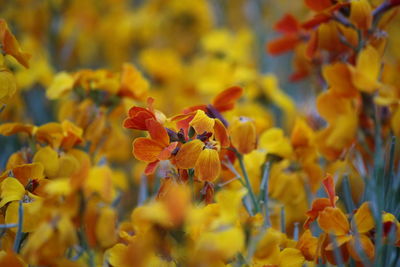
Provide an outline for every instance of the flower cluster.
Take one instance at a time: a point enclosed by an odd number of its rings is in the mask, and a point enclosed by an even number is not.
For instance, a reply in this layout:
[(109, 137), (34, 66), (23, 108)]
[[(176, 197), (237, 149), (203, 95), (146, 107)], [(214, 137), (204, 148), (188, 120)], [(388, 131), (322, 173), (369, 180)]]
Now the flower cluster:
[[(400, 83), (397, 74), (400, 65), (398, 0), (326, 0), (282, 1), (275, 7), (263, 1), (241, 0), (219, 1), (197, 0), (151, 0), (147, 1), (99, 0), (45, 1), (25, 0), (5, 3), (0, 14), (0, 72), (0, 266), (108, 267), (149, 266), (216, 266), (291, 267), (306, 266), (398, 266), (400, 262), (400, 150), (396, 140), (400, 137)], [(287, 61), (274, 58), (284, 53), (293, 55), (293, 72), (288, 72)], [(293, 13), (277, 17), (289, 4)], [(277, 21), (270, 29), (264, 24)]]

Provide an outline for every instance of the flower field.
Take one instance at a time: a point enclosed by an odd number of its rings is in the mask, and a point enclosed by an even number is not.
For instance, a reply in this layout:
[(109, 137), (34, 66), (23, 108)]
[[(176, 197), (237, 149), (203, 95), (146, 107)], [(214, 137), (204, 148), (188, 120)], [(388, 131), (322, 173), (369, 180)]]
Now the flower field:
[(110, 0), (17, 0), (1, 2), (0, 14), (0, 267), (240, 267), (363, 266), (367, 267), (400, 266), (400, 0), (394, 0)]

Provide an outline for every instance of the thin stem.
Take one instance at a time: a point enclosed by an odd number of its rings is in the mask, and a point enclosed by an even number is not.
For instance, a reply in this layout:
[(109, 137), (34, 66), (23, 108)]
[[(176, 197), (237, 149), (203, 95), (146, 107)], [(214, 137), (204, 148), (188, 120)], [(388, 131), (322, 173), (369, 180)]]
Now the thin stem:
[(259, 198), (260, 198), (260, 203), (262, 203), (264, 210), (264, 227), (267, 227), (271, 225), (270, 220), (268, 206), (268, 191), (269, 191), (268, 187), (268, 183), (271, 165), (271, 164), (270, 160), (264, 164), (262, 181), (260, 186), (261, 190)]
[(13, 249), (17, 254), (19, 251), (23, 234), (22, 230), (23, 224), (23, 216), (24, 218), (23, 210), (23, 204), (22, 199), (20, 202), (19, 200), (18, 215), (18, 226), (16, 235), (13, 247)]
[(4, 224), (0, 225), (0, 229), (6, 229), (16, 227), (19, 225), (16, 223), (13, 224)]
[(251, 185), (248, 175), (243, 159), (243, 155), (242, 155), (236, 151), (235, 152), (238, 159), (243, 176), (246, 184), (246, 187), (250, 196), (253, 206), (253, 211), (257, 214), (260, 210), (259, 204), (256, 197)]

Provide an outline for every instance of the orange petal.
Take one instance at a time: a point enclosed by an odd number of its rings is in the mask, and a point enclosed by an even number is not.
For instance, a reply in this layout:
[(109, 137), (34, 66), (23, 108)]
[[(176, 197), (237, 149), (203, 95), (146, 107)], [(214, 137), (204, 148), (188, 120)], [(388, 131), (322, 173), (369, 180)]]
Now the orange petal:
[(349, 233), (350, 228), (349, 223), (346, 216), (341, 210), (337, 208), (327, 207), (322, 212), (321, 211), (317, 220), (320, 227), (323, 231), (327, 233), (331, 233), (337, 236), (345, 235)]
[(82, 129), (73, 123), (67, 120), (64, 120), (61, 124), (63, 131), (64, 137), (61, 144), (62, 148), (67, 149), (69, 149), (76, 145), (81, 143), (83, 140), (82, 136), (83, 132), (83, 129)]
[(154, 119), (147, 119), (146, 122), (146, 127), (152, 139), (156, 141), (164, 146), (168, 146), (169, 142), (169, 137), (167, 132), (163, 125)]
[(219, 119), (215, 119), (214, 129), (215, 139), (220, 142), (222, 148), (224, 148), (229, 147), (230, 143), (228, 132), (224, 125)]
[(173, 142), (163, 149), (163, 151), (159, 154), (158, 159), (161, 160), (166, 160), (170, 158), (172, 152), (174, 151), (178, 144), (178, 142)]
[(221, 166), (219, 156), (217, 151), (213, 149), (209, 149), (205, 148), (207, 149), (202, 150), (196, 162), (195, 167), (195, 174), (198, 179), (202, 181), (207, 181), (212, 182), (216, 179), (217, 179), (220, 174), (221, 170)]
[(213, 101), (213, 106), (220, 112), (228, 111), (233, 109), (237, 100), (241, 97), (243, 93), (243, 89), (242, 88), (237, 86), (233, 86), (223, 91), (216, 96)]
[(132, 64), (126, 63), (123, 66), (123, 70), (121, 74), (121, 85), (119, 95), (126, 96), (138, 100), (145, 100), (149, 87), (149, 83), (135, 67)]
[(19, 43), (9, 29), (7, 23), (2, 18), (0, 21), (0, 36), (2, 47), (4, 53), (12, 56), (21, 64), (25, 67), (29, 69), (29, 60), (31, 57), (31, 55), (21, 49)]
[(14, 177), (16, 177), (22, 184), (26, 185), (29, 179), (40, 179), (44, 177), (44, 167), (41, 163), (37, 163), (36, 162), (29, 164), (25, 164), (14, 167), (12, 171), (13, 171)]
[(138, 138), (134, 140), (133, 145), (133, 153), (135, 157), (139, 160), (147, 162), (152, 162), (158, 160), (158, 157), (163, 150), (164, 148), (161, 144), (154, 140), (147, 138), (145, 138), (141, 137), (143, 138)]
[(317, 109), (319, 113), (323, 118), (329, 122), (333, 122), (337, 120), (339, 114), (343, 114), (354, 113), (354, 108), (352, 107), (352, 103), (350, 99), (342, 98), (337, 97), (331, 90), (329, 90), (322, 93), (318, 96), (316, 101)]
[(254, 150), (257, 144), (257, 138), (255, 125), (253, 121), (249, 119), (241, 117), (241, 118), (237, 120), (231, 125), (230, 130), (230, 134), (232, 145), (237, 149), (239, 153), (243, 154), (247, 154)]
[(334, 180), (332, 176), (333, 175), (327, 174), (325, 179), (323, 180), (323, 184), (326, 191), (330, 200), (331, 206), (334, 207), (335, 205), (336, 200), (335, 187)]
[(14, 134), (22, 132), (29, 134), (27, 135), (32, 135), (33, 132), (35, 127), (34, 126), (30, 124), (16, 123), (5, 123), (1, 125), (0, 126), (0, 134), (6, 136), (14, 135)]
[(156, 169), (158, 165), (159, 161), (158, 160), (153, 162), (148, 163), (146, 167), (144, 172), (146, 175), (150, 175), (153, 174)]
[(331, 14), (319, 13), (314, 16), (314, 17), (309, 20), (308, 20), (301, 24), (301, 27), (306, 30), (310, 30), (314, 28), (322, 23), (324, 23), (328, 21), (332, 18), (332, 16)]
[(318, 239), (316, 237), (312, 236), (312, 234), (310, 230), (306, 230), (301, 236), (296, 246), (302, 253), (304, 256), (306, 260), (310, 261), (314, 260), (315, 257), (317, 252)]
[(350, 235), (344, 235), (342, 236), (336, 236), (335, 239), (336, 244), (332, 243), (329, 244), (326, 248), (326, 250), (334, 250), (335, 248), (335, 246), (340, 247), (344, 244), (345, 244), (352, 239), (352, 236)]
[(375, 248), (373, 243), (368, 236), (361, 234), (357, 240), (357, 237), (353, 237), (349, 243), (347, 243), (347, 247), (350, 254), (356, 261), (362, 261), (362, 259), (359, 255), (359, 251), (361, 250), (367, 256), (369, 260), (373, 260), (373, 259), (375, 255)]
[(204, 147), (204, 143), (201, 141), (197, 139), (194, 140), (189, 142), (182, 145), (180, 149), (174, 159), (174, 164), (178, 167), (176, 168), (185, 169), (193, 168), (195, 165), (198, 158)]
[(309, 126), (305, 120), (300, 118), (297, 118), (294, 125), (291, 136), (291, 141), (292, 145), (294, 148), (303, 147), (308, 147), (311, 143), (314, 137), (314, 133), (313, 129)]
[(362, 234), (367, 232), (374, 228), (375, 226), (374, 218), (370, 209), (370, 206), (368, 202), (364, 202), (358, 209), (354, 215), (352, 222), (352, 224), (354, 223), (356, 228), (355, 231), (357, 231)]
[(8, 249), (5, 253), (4, 249), (2, 252), (4, 252), (0, 258), (0, 266), (5, 266), (20, 267), (24, 267), (28, 266), (21, 260), (19, 256), (10, 249)]
[(338, 96), (347, 97), (354, 97), (358, 94), (357, 88), (353, 86), (352, 79), (351, 71), (347, 64), (339, 62), (332, 64), (324, 66), (322, 72), (325, 79), (330, 87), (330, 90), (334, 91)]
[(296, 34), (288, 34), (276, 39), (269, 42), (268, 41), (267, 48), (267, 52), (272, 55), (278, 55), (287, 52), (292, 51), (301, 40), (299, 36)]
[(330, 0), (304, 0), (305, 4), (311, 9), (314, 11), (321, 11), (328, 8), (332, 5), (332, 1)]
[(316, 198), (312, 203), (312, 208), (307, 213), (308, 218), (304, 224), (304, 228), (308, 229), (310, 224), (318, 217), (319, 213), (327, 207), (330, 207), (331, 205), (330, 200), (326, 198)]
[(300, 26), (298, 21), (293, 15), (289, 14), (285, 14), (274, 26), (274, 30), (284, 34), (287, 34), (296, 33), (300, 30)]
[(356, 27), (361, 29), (366, 30), (370, 28), (372, 23), (372, 8), (368, 0), (360, 0), (358, 1), (353, 1), (352, 0), (350, 9), (351, 11), (350, 16), (350, 20)]
[(129, 117), (124, 121), (123, 125), (125, 128), (132, 129), (143, 130), (147, 130), (146, 125), (146, 120), (151, 118), (156, 119), (155, 115), (150, 111), (144, 108), (140, 107), (133, 107), (128, 111)]

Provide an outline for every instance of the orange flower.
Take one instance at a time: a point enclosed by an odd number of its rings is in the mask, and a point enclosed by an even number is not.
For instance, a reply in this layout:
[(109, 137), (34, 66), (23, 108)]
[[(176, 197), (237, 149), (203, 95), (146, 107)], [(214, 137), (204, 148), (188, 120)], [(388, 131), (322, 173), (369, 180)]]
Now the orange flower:
[(219, 148), (218, 142), (212, 141), (207, 141), (204, 143), (198, 139), (185, 143), (180, 149), (174, 159), (174, 163), (178, 168), (183, 169), (189, 169), (194, 168), (196, 177), (202, 181), (207, 181), (211, 182), (218, 178), (220, 174), (221, 170), (221, 165), (218, 152)]
[(144, 130), (148, 130), (146, 124), (146, 120), (149, 119), (156, 119), (154, 113), (149, 110), (145, 108), (139, 107), (132, 107), (129, 111), (128, 116), (129, 117), (124, 120), (123, 125), (124, 127), (130, 129)]
[(252, 120), (245, 117), (241, 117), (233, 123), (230, 127), (230, 134), (232, 145), (237, 149), (240, 154), (247, 154), (256, 149), (257, 144), (257, 140), (255, 124)]
[(301, 36), (301, 29), (300, 24), (295, 17), (290, 14), (286, 14), (274, 25), (274, 29), (279, 32), (283, 34), (283, 36), (276, 39), (272, 41), (267, 44), (267, 50), (269, 54), (274, 55), (278, 55), (292, 50), (302, 41)]
[(308, 216), (308, 217), (304, 224), (304, 228), (308, 229), (310, 224), (317, 219), (319, 215), (325, 208), (330, 207), (335, 207), (335, 203), (337, 202), (338, 198), (335, 193), (335, 187), (333, 177), (329, 174), (328, 173), (326, 177), (323, 181), (323, 184), (326, 192), (328, 196), (328, 198), (318, 198), (313, 201), (311, 210), (307, 211), (306, 215)]
[(152, 118), (145, 121), (145, 128), (149, 130), (150, 138), (143, 138), (143, 137), (135, 139), (133, 143), (133, 153), (135, 157), (139, 160), (149, 163), (145, 171), (146, 174), (150, 174), (153, 173), (157, 165), (160, 160), (166, 160), (170, 157), (172, 152), (176, 147), (178, 143), (174, 142), (170, 143), (168, 134), (166, 130), (161, 123)]
[[(375, 252), (374, 250), (374, 246), (367, 234), (375, 226), (373, 217), (368, 202), (364, 202), (356, 212), (354, 215), (350, 225), (346, 216), (339, 208), (333, 207), (327, 207), (321, 212), (320, 212), (317, 220), (320, 227), (324, 232), (335, 235), (337, 246), (340, 247), (345, 244), (348, 251), (353, 258), (357, 261), (361, 261), (358, 249), (362, 249), (366, 255), (371, 261), (374, 257)], [(334, 244), (330, 243), (325, 249), (329, 251), (334, 250)]]
[(310, 230), (306, 230), (301, 236), (296, 246), (296, 248), (300, 250), (305, 258), (306, 260), (311, 261), (315, 258), (317, 250), (317, 245), (318, 241), (316, 237), (312, 236), (312, 234)]
[(129, 97), (138, 100), (145, 100), (149, 86), (149, 84), (147, 80), (143, 78), (142, 74), (131, 64), (125, 63), (123, 66), (123, 71), (121, 75), (121, 85), (119, 95)]

